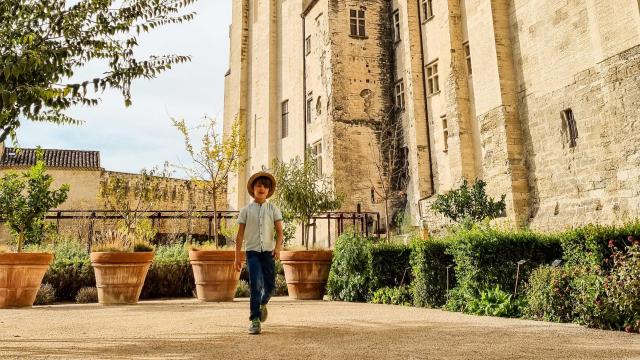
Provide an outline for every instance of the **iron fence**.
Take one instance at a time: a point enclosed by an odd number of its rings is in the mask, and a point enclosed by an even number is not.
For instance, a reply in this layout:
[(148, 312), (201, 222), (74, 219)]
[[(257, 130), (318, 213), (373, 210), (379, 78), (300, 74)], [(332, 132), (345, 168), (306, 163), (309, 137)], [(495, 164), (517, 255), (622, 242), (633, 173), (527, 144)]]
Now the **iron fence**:
[[(328, 247), (332, 247), (332, 232), (335, 239), (349, 229), (364, 236), (380, 238), (381, 231), (380, 220), (380, 213), (356, 211), (354, 212), (329, 212), (318, 214), (312, 218), (310, 234), (314, 243), (316, 243), (317, 233), (322, 231), (322, 222), (326, 222), (326, 239)], [(223, 221), (234, 220), (238, 217), (239, 211), (218, 211), (216, 215), (210, 210), (193, 211), (169, 210), (140, 211), (136, 215), (140, 218), (151, 220), (151, 225), (158, 233), (162, 233), (163, 227), (163, 222), (170, 220), (193, 222), (206, 222), (204, 228), (200, 225), (199, 230), (189, 235), (199, 235), (209, 241), (213, 238), (214, 219), (217, 218), (217, 232), (220, 233)], [(55, 223), (56, 232), (60, 233), (61, 226), (65, 221), (82, 220), (86, 222), (87, 229), (86, 235), (89, 248), (96, 238), (97, 226), (101, 221), (104, 228), (110, 226), (105, 224), (123, 219), (117, 211), (109, 210), (53, 210), (46, 214), (45, 219)], [(185, 233), (191, 232), (189, 228)]]

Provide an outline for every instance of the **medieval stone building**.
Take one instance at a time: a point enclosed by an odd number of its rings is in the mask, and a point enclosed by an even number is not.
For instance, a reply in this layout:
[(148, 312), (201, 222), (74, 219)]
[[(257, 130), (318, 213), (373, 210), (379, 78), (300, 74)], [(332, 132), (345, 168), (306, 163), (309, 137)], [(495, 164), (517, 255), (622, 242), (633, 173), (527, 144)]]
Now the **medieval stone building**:
[(462, 179), (485, 179), (491, 196), (507, 195), (507, 216), (514, 225), (528, 225), (541, 229), (556, 229), (593, 222), (611, 223), (639, 216), (640, 201), (640, 3), (633, 0), (234, 0), (230, 39), (230, 69), (225, 78), (225, 130), (238, 120), (248, 138), (249, 163), (232, 181), (228, 193), (231, 208), (242, 207), (248, 200), (243, 184), (251, 173), (270, 166), (272, 159), (286, 160), (303, 154), (306, 147), (311, 147), (320, 172), (330, 175), (337, 190), (348, 195), (344, 208), (382, 211), (376, 189), (381, 185), (376, 174), (381, 142), (380, 124), (392, 121), (402, 125), (401, 164), (406, 170), (394, 204), (411, 214), (415, 225), (437, 221), (428, 207), (436, 195), (459, 185)]

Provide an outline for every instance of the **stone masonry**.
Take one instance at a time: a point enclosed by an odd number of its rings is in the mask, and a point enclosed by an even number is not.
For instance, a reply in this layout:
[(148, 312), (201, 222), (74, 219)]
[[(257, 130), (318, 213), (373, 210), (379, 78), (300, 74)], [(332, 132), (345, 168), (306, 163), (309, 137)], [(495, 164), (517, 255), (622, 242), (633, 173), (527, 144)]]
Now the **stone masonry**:
[[(236, 119), (245, 129), (249, 143), (249, 165), (238, 174), (228, 189), (230, 208), (242, 207), (248, 200), (243, 190), (246, 178), (253, 172), (269, 166), (274, 159), (286, 160), (302, 155), (307, 145), (319, 151), (322, 172), (331, 176), (337, 190), (349, 195), (343, 209), (382, 211), (380, 200), (371, 195), (371, 188), (381, 186), (372, 175), (379, 142), (375, 130), (382, 119), (401, 120), (406, 151), (407, 181), (403, 200), (395, 203), (418, 224), (434, 228), (443, 222), (428, 209), (436, 195), (456, 187), (464, 180), (484, 179), (491, 196), (507, 195), (507, 222), (514, 225), (547, 230), (562, 229), (592, 222), (616, 223), (640, 216), (640, 6), (638, 0), (234, 0), (230, 40), (230, 70), (225, 79), (225, 129)], [(354, 13), (357, 26), (362, 15), (364, 34), (353, 34)]]

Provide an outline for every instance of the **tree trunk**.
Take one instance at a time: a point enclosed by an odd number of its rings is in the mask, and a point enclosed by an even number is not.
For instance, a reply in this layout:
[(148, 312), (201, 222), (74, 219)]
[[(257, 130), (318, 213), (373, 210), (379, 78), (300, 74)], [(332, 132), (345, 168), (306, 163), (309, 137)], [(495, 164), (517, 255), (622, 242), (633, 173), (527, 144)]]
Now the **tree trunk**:
[(213, 227), (214, 241), (216, 248), (219, 246), (218, 241), (218, 229), (217, 208), (217, 204), (216, 189), (213, 189), (213, 210), (214, 208), (213, 217)]
[(385, 216), (386, 234), (386, 238), (388, 243), (390, 243), (390, 230), (389, 213), (388, 200), (386, 197), (384, 201), (385, 203)]
[(304, 228), (305, 237), (304, 235), (305, 241), (306, 249), (309, 250), (309, 226), (310, 222), (309, 220), (305, 220), (305, 230)]
[(20, 253), (22, 252), (23, 248), (24, 241), (25, 237), (25, 233), (23, 229), (19, 232), (18, 239), (18, 243), (17, 252)]

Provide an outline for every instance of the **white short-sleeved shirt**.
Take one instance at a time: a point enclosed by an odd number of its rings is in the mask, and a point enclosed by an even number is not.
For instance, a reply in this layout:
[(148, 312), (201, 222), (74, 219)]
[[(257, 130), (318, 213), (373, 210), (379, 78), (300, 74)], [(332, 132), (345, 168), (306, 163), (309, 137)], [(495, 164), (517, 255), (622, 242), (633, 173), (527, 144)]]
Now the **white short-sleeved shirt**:
[(238, 224), (245, 224), (244, 239), (246, 251), (273, 251), (275, 248), (275, 240), (274, 236), (275, 230), (275, 221), (282, 221), (282, 215), (279, 209), (274, 205), (268, 202), (261, 204), (254, 201), (241, 209), (238, 219)]

